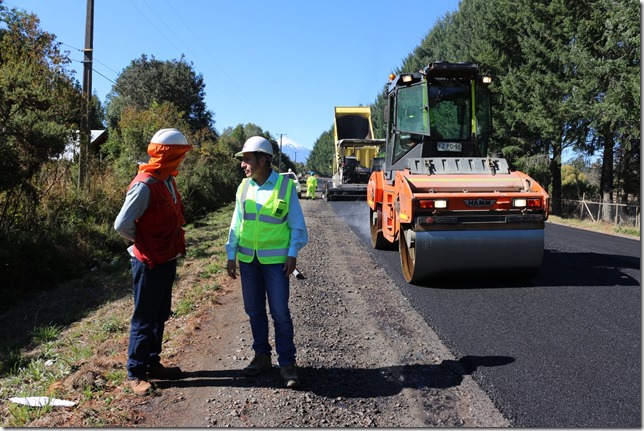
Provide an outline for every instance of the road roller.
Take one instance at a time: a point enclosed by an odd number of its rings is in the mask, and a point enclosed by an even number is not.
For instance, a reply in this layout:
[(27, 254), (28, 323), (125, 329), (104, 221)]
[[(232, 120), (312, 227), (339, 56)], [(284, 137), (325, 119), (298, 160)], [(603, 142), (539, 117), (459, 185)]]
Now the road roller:
[(372, 173), (367, 186), (367, 203), (370, 208), (370, 230), (372, 246), (376, 249), (399, 249), (403, 277), (408, 283), (419, 284), (446, 277), (481, 274), (510, 274), (524, 278), (532, 277), (541, 265), (544, 246), (544, 224), (548, 217), (549, 195), (534, 179), (522, 172), (511, 169), (506, 159), (487, 152), (492, 128), (492, 77), (481, 74), (476, 63), (432, 62), (418, 72), (391, 75), (387, 89), (386, 117), (387, 123), (385, 158), (380, 170)]

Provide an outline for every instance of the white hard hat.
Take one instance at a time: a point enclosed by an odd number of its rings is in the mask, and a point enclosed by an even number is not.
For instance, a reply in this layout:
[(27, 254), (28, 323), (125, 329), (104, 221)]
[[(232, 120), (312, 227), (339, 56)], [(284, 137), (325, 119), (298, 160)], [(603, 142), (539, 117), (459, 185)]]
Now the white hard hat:
[(165, 128), (167, 129), (162, 129), (156, 132), (149, 143), (155, 144), (172, 145), (190, 145), (185, 137), (178, 129), (174, 128)]
[(268, 140), (260, 136), (254, 136), (246, 140), (241, 151), (235, 154), (235, 157), (242, 157), (243, 153), (250, 152), (262, 152), (267, 154), (273, 157), (273, 148)]

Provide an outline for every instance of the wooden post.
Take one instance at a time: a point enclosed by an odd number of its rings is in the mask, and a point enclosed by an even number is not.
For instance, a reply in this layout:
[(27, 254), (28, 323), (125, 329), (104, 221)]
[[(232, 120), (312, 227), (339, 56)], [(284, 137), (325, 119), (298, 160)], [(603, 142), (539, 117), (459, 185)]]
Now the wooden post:
[(84, 61), (82, 109), (81, 114), (82, 115), (80, 136), (79, 173), (78, 183), (81, 190), (89, 190), (89, 155), (91, 140), (91, 127), (89, 117), (91, 107), (92, 87), (93, 44), (93, 28), (94, 6), (94, 0), (87, 0), (86, 19), (85, 45), (84, 52)]

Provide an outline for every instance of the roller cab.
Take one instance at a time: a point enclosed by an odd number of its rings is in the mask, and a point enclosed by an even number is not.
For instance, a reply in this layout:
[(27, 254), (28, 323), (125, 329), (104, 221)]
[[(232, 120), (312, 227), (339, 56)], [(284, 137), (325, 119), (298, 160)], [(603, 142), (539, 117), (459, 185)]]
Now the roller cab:
[(498, 274), (511, 272), (523, 277), (532, 276), (541, 265), (544, 241), (543, 236), (544, 223), (548, 215), (549, 196), (541, 186), (526, 174), (510, 169), (505, 159), (487, 155), (487, 148), (491, 127), (489, 77), (480, 76), (476, 64), (436, 62), (429, 65), (420, 72), (392, 77), (388, 88), (386, 154), (382, 170), (372, 173), (367, 185), (367, 202), (370, 208), (370, 228), (373, 247), (379, 249), (395, 248), (399, 250), (404, 278), (412, 283), (474, 272)]

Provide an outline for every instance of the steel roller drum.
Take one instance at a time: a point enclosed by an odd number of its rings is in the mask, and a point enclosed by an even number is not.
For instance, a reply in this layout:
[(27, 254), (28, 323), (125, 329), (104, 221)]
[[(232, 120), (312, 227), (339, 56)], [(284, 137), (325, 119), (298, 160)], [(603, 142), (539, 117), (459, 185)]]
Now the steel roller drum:
[[(463, 275), (474, 273), (494, 271), (500, 275), (506, 272), (522, 274), (526, 277), (532, 276), (541, 265), (544, 247), (544, 229), (500, 230), (428, 231), (415, 232), (408, 230), (404, 232), (406, 242), (400, 244), (403, 272), (407, 281), (416, 282), (423, 281), (452, 274)], [(408, 248), (409, 236), (413, 241), (412, 247)]]

